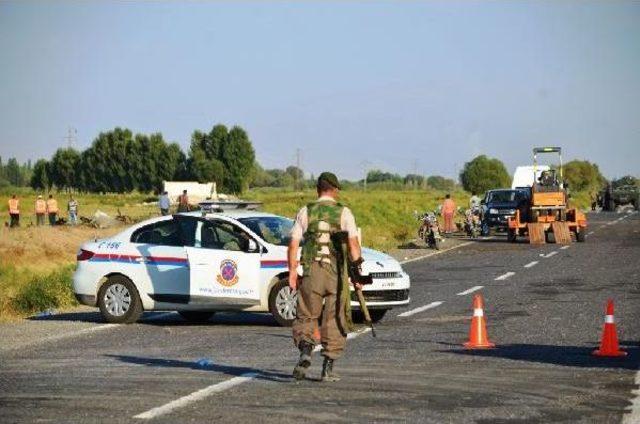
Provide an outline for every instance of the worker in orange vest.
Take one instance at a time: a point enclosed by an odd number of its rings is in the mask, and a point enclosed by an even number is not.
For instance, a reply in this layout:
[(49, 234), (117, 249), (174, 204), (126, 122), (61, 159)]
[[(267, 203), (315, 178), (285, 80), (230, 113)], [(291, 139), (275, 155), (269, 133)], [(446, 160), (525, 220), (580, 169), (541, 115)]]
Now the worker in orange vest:
[(451, 198), (450, 194), (447, 194), (443, 203), (442, 208), (442, 214), (444, 218), (444, 230), (445, 234), (449, 234), (454, 231), (453, 218), (456, 208), (454, 201)]
[(19, 227), (19, 220), (20, 216), (19, 207), (19, 200), (15, 194), (13, 194), (11, 200), (10, 198), (8, 202), (9, 206), (10, 222), (10, 227)]
[(44, 225), (44, 217), (46, 213), (46, 203), (44, 200), (42, 195), (38, 195), (37, 199), (35, 203), (36, 224), (39, 226)]
[(50, 225), (52, 226), (56, 225), (57, 216), (58, 212), (58, 206), (57, 201), (53, 198), (54, 197), (50, 194), (48, 199), (46, 203), (48, 216)]

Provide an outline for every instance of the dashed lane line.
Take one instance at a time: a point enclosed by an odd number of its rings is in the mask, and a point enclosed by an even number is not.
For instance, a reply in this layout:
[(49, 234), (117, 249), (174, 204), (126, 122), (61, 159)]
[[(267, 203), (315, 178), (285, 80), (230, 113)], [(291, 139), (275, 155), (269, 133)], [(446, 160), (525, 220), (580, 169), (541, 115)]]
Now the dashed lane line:
[(570, 245), (566, 245), (559, 248), (562, 250), (565, 250), (570, 248)]
[(591, 231), (587, 233), (587, 235), (591, 235), (594, 234), (594, 231)]
[(542, 256), (544, 258), (549, 258), (557, 254), (559, 252), (557, 251), (552, 251), (547, 254)]
[(415, 258), (405, 260), (400, 262), (400, 264), (404, 264), (413, 262), (427, 258), (433, 256), (453, 250), (459, 248), (469, 245), (473, 243), (472, 241), (468, 241), (470, 242), (465, 242), (447, 249), (442, 250), (438, 250), (425, 255), (420, 256)]
[(514, 275), (515, 275), (515, 272), (512, 272), (510, 271), (506, 273), (495, 278), (494, 280), (496, 281), (500, 281), (505, 280), (509, 278)]
[(213, 385), (209, 386), (163, 405), (134, 416), (133, 418), (149, 420), (170, 413), (175, 410), (204, 399), (214, 394), (219, 393), (252, 380), (253, 380), (260, 375), (255, 372), (250, 372)]
[(461, 296), (469, 294), (479, 290), (483, 288), (485, 286), (475, 286), (468, 289), (459, 293), (456, 294), (459, 296)]
[(533, 261), (529, 263), (525, 265), (524, 264), (524, 268), (530, 268), (538, 264), (540, 262), (538, 261)]
[(406, 317), (425, 311), (439, 306), (445, 302), (441, 301), (436, 301), (427, 305), (407, 311), (398, 315), (398, 317)]

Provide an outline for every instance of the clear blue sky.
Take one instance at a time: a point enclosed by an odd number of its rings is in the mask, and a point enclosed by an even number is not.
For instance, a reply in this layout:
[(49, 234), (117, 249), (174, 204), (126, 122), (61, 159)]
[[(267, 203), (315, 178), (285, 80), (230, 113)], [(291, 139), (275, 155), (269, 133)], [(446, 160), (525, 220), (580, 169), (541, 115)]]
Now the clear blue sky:
[(193, 129), (209, 130), (214, 123), (243, 126), (249, 133), (262, 166), (283, 167), (295, 162), (295, 148), (301, 148), (304, 169), (315, 174), (328, 168), (347, 178), (361, 178), (363, 164), (403, 174), (417, 169), (419, 173), (455, 176), (464, 162), (481, 153), (502, 159), (511, 172), (516, 165), (529, 163), (533, 145), (562, 145), (567, 157), (596, 161), (608, 177), (640, 172), (640, 2), (547, 1), (374, 2), (26, 2), (0, 2), (0, 156), (24, 160), (50, 156), (62, 144), (69, 125), (78, 129), (78, 148), (86, 148), (99, 132), (121, 125), (137, 132), (161, 132), (168, 141), (176, 141), (186, 150)]

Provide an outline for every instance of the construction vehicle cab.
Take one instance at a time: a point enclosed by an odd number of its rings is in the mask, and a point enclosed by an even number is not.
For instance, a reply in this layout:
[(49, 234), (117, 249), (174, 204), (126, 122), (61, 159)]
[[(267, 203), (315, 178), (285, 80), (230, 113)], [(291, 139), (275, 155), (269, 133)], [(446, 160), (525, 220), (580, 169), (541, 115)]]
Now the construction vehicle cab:
[[(537, 244), (552, 242), (566, 244), (571, 242), (571, 233), (575, 234), (577, 242), (584, 242), (587, 224), (585, 214), (574, 208), (569, 208), (567, 203), (567, 188), (563, 176), (563, 169), (561, 147), (539, 147), (533, 149), (533, 170), (534, 180), (530, 188), (529, 204), (526, 210), (518, 210), (515, 215), (508, 220), (508, 241), (516, 241), (518, 236), (528, 236), (530, 243)], [(538, 174), (538, 155), (558, 153), (559, 163), (558, 169), (548, 168)]]

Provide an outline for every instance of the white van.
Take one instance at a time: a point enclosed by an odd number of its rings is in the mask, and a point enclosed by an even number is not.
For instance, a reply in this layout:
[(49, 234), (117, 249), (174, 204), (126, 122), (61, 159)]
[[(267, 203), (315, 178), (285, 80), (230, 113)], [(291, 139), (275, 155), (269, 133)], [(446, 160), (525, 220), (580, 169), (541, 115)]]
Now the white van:
[(511, 187), (513, 189), (525, 187), (531, 187), (535, 181), (537, 181), (543, 171), (550, 170), (550, 167), (546, 165), (538, 165), (536, 168), (536, 174), (534, 179), (534, 166), (518, 166), (515, 171), (514, 174)]

